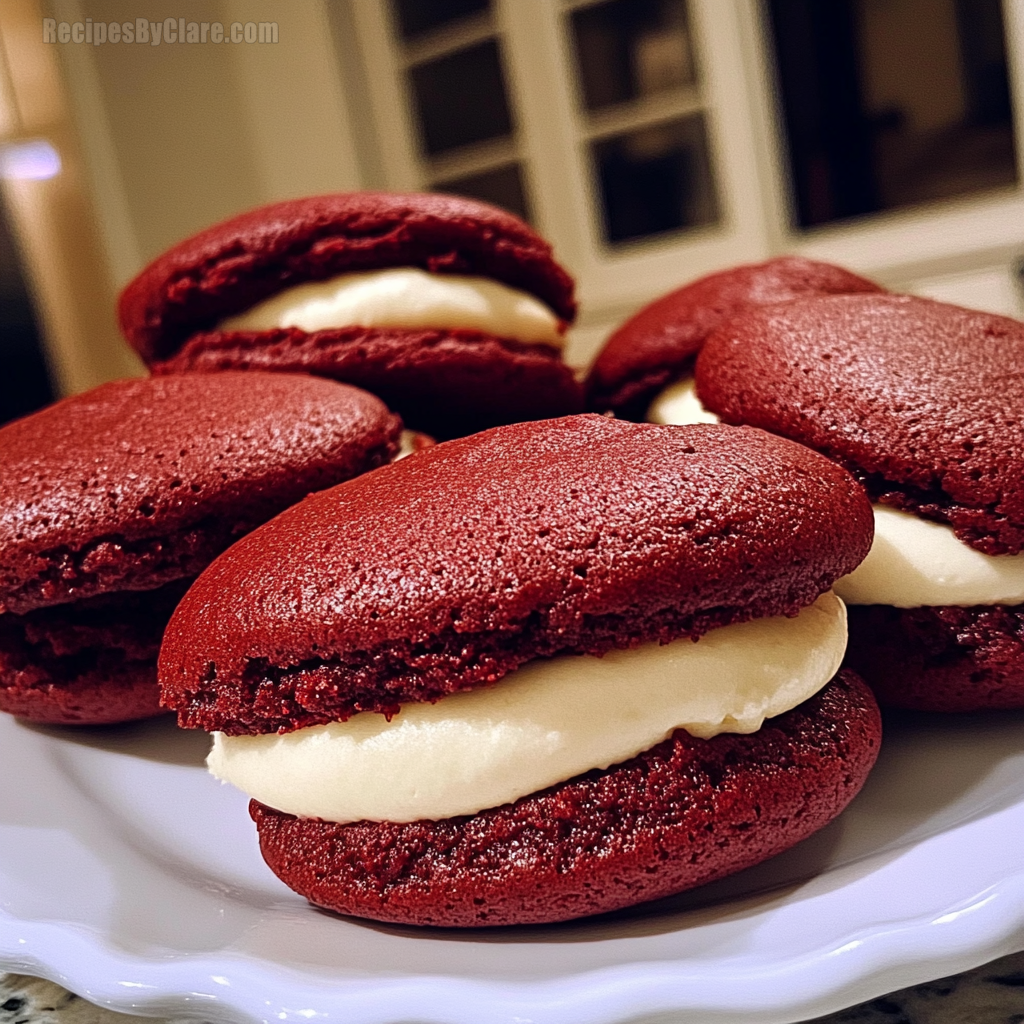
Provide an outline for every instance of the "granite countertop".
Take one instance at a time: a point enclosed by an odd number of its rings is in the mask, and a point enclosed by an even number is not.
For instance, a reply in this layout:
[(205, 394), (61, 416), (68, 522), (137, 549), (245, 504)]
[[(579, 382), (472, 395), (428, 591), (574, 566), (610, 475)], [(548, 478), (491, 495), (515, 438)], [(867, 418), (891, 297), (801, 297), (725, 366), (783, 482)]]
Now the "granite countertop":
[[(807, 1024), (1024, 1024), (1024, 953), (1017, 953), (964, 973), (905, 989), (814, 1020)], [(53, 983), (22, 975), (0, 974), (0, 1024), (128, 1024), (133, 1021), (161, 1021), (167, 1024), (198, 1024), (198, 1018), (139, 1018), (96, 1007)]]

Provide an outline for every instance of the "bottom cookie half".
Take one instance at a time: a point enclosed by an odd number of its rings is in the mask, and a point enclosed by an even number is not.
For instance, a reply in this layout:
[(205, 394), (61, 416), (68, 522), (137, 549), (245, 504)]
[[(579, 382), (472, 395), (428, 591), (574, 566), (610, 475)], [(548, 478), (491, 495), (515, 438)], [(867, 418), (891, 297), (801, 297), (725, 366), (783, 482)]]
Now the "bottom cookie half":
[(544, 345), (528, 345), (476, 331), (458, 330), (347, 327), (306, 333), (294, 327), (268, 331), (212, 332), (196, 335), (173, 357), (152, 367), (157, 374), (236, 369), (310, 374), (352, 384), (374, 393), (403, 418), (406, 427), (441, 439), (462, 436), (500, 424), (572, 414), (583, 411), (582, 390), (556, 350)]
[(1024, 708), (1024, 606), (928, 607), (902, 609), (881, 605), (851, 606), (847, 609), (850, 637), (845, 664), (863, 676), (883, 705), (908, 709), (950, 712)]
[(845, 670), (815, 697), (749, 735), (723, 734), (706, 741), (680, 731), (659, 745), (618, 766), (590, 772), (507, 805), (444, 821), (335, 823), (299, 818), (250, 802), (265, 861), (285, 883), (317, 905), (346, 914), (388, 922), (454, 927), (473, 927), (561, 921), (609, 911), (670, 895), (741, 870), (787, 849), (833, 820), (859, 791), (877, 756), (881, 732), (879, 711), (870, 691), (854, 673)]
[(0, 615), (0, 710), (32, 721), (51, 724), (112, 724), (161, 714), (156, 674), (156, 660), (164, 628), (190, 581), (181, 580), (150, 591), (114, 593), (17, 615)]

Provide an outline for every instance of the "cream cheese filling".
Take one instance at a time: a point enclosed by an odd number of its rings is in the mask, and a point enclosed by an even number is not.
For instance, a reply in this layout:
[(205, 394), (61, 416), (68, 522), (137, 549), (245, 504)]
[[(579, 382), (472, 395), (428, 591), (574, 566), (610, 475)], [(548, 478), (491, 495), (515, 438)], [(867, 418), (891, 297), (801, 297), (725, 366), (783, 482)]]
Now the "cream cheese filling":
[(829, 591), (794, 617), (779, 616), (719, 627), (695, 643), (685, 638), (666, 645), (652, 644), (599, 656), (566, 656), (529, 662), (494, 686), (448, 696), (433, 704), (406, 704), (390, 722), (377, 713), (362, 713), (345, 722), (302, 729), (283, 735), (225, 737), (216, 733), (208, 764), (212, 773), (265, 804), (289, 813), (332, 821), (444, 819), (502, 805), (590, 770), (623, 762), (660, 743), (679, 727), (702, 739), (724, 732), (752, 733), (765, 721), (798, 705), (818, 691), (837, 672), (846, 648), (846, 617), (844, 604)]
[(649, 406), (646, 418), (648, 422), (666, 425), (683, 425), (701, 423), (720, 423), (719, 417), (704, 407), (697, 396), (694, 378), (687, 376), (669, 385), (658, 394)]
[(400, 434), (399, 439), (399, 449), (392, 461), (396, 462), (409, 456), (415, 453), (419, 448), (417, 441), (418, 433), (407, 429), (403, 429)]
[(1024, 554), (990, 556), (976, 550), (958, 540), (948, 525), (927, 521), (907, 512), (879, 505), (874, 505), (875, 537), (868, 556), (852, 573), (836, 582), (834, 589), (848, 604), (882, 604), (902, 608), (949, 605), (963, 606), (1024, 603)]
[(525, 343), (540, 343), (562, 348), (564, 344), (562, 325), (555, 313), (534, 296), (488, 278), (432, 273), (411, 266), (346, 274), (322, 281), (309, 282), (289, 287), (237, 315), (219, 322), (219, 331), (256, 331), (293, 327), (309, 332), (353, 326), (417, 329), (463, 329), (476, 330)]

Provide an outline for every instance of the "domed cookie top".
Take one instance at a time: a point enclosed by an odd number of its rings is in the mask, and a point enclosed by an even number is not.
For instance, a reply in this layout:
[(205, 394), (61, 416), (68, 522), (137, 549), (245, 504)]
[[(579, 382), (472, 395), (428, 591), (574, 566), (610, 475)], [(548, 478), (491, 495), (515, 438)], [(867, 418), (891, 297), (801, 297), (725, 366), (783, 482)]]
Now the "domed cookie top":
[(1024, 323), (907, 295), (851, 295), (812, 299), (747, 311), (709, 338), (696, 364), (696, 382), (700, 400), (727, 422), (752, 424), (799, 441), (842, 463), (862, 479), (875, 499), (950, 524), (960, 540), (987, 554), (1015, 553), (1024, 549)]
[(308, 494), (383, 463), (396, 450), (400, 423), (377, 398), (351, 387), (310, 377), (255, 373), (227, 373), (115, 381), (58, 403), (0, 429), (0, 610), (18, 612), (114, 590), (148, 589), (198, 572), (235, 538)]
[(661, 297), (639, 311), (611, 335), (592, 366), (587, 381), (588, 407), (600, 412), (611, 410), (629, 419), (643, 419), (650, 402), (658, 391), (686, 372), (708, 335), (729, 317), (750, 306), (774, 303), (811, 295), (883, 291), (878, 285), (836, 266), (799, 257), (783, 256), (758, 264), (740, 266), (703, 277)]
[(419, 267), (437, 273), (480, 275), (536, 295), (566, 322), (574, 319), (573, 281), (553, 259), (550, 246), (515, 216), (481, 202), (447, 195), (356, 192), (295, 199), (261, 207), (209, 228), (171, 248), (142, 271), (122, 293), (118, 314), (125, 337), (147, 362), (169, 357), (190, 335), (213, 328), (222, 319), (246, 309), (282, 288), (350, 272), (392, 267)]
[(238, 543), (199, 578), (172, 618), (160, 657), (163, 698), (185, 725), (242, 734), (287, 730), (344, 718), (360, 710), (382, 710), (493, 682), (529, 659), (563, 652), (592, 653), (701, 633), (717, 625), (798, 610), (858, 564), (870, 547), (873, 517), (863, 492), (848, 474), (811, 451), (762, 432), (713, 426), (659, 427), (585, 416), (507, 426), (439, 446), (313, 497)]

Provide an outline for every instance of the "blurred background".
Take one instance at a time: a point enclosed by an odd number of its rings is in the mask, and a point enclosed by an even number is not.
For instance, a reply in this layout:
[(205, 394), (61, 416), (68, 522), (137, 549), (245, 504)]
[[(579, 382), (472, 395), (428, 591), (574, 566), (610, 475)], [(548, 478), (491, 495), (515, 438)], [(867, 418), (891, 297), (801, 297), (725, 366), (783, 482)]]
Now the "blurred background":
[[(502, 205), (533, 222), (578, 280), (582, 311), (567, 357), (584, 367), (613, 326), (651, 298), (713, 269), (789, 251), (836, 262), (892, 287), (1017, 317), (1024, 314), (1018, 268), (1024, 256), (1024, 195), (1020, 175), (1024, 94), (1024, 0), (400, 0), (1, 0), (0, 25), (0, 421), (23, 414), (57, 396), (142, 370), (115, 328), (117, 291), (165, 247), (216, 221), (265, 202), (319, 192), (368, 188), (453, 191)], [(173, 20), (175, 42), (99, 41), (93, 25)], [(245, 25), (236, 42), (180, 42), (213, 22)], [(45, 41), (47, 20), (83, 28), (81, 42)]]

